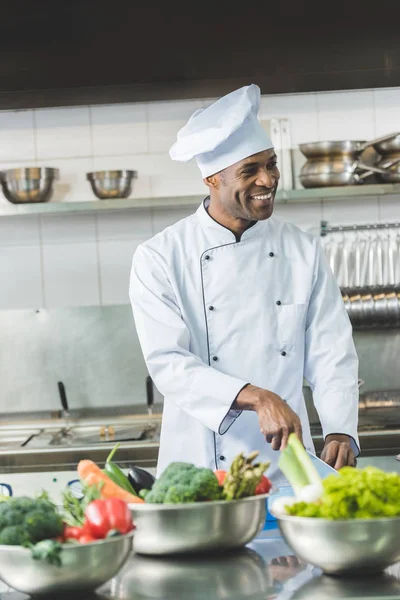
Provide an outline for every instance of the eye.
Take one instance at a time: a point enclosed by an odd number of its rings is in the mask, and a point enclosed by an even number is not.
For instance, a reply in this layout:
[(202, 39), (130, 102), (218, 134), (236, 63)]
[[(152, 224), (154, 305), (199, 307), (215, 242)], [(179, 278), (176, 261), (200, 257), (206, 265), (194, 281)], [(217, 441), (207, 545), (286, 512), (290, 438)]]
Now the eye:
[(277, 167), (277, 160), (274, 161), (270, 163), (268, 163), (268, 167), (269, 169), (273, 169)]

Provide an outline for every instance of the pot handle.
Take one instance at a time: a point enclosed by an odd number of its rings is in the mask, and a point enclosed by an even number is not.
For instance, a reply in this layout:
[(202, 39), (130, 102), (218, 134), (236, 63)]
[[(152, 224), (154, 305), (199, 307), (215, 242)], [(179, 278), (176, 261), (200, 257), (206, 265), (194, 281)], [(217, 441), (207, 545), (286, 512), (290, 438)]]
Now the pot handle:
[(354, 174), (355, 181), (358, 181), (366, 178), (370, 176), (374, 173), (382, 174), (386, 172), (385, 170), (396, 164), (400, 163), (400, 158), (398, 158), (393, 160), (385, 162), (382, 168), (375, 167), (370, 165), (365, 165), (360, 161), (356, 161), (354, 168), (354, 172), (356, 168), (367, 171), (365, 173), (359, 174)]
[(365, 143), (360, 145), (358, 151), (362, 152), (369, 147), (382, 142), (390, 140), (400, 135), (400, 132), (395, 132), (397, 133), (388, 134), (384, 136), (377, 138)]

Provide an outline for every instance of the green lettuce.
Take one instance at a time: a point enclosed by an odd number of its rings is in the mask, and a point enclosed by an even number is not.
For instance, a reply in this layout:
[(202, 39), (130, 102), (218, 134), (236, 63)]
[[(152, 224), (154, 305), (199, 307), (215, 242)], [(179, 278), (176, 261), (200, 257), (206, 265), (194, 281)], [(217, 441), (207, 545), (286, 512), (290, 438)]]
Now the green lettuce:
[(334, 520), (347, 519), (368, 519), (400, 516), (400, 475), (396, 473), (388, 473), (370, 466), (363, 469), (356, 469), (349, 467), (342, 468), (339, 472), (339, 476), (331, 475), (323, 480), (323, 492), (319, 500), (312, 502), (298, 502), (286, 507), (286, 513), (296, 516), (322, 518)]

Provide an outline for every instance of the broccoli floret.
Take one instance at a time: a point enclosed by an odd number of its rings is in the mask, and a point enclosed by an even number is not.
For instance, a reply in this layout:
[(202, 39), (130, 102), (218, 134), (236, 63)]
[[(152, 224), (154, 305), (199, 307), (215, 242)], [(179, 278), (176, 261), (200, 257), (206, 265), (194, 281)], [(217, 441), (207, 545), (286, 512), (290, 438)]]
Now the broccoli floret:
[(47, 538), (55, 538), (63, 533), (63, 525), (62, 520), (52, 503), (44, 499), (37, 500), (25, 497), (12, 498), (8, 501), (0, 504), (0, 535), (5, 532), (5, 540), (17, 540), (0, 542), (9, 545), (22, 545), (19, 540), (20, 534), (20, 527), (25, 534), (23, 538), (25, 542), (34, 543)]
[(43, 510), (33, 510), (25, 515), (23, 525), (31, 542), (35, 543), (45, 539), (55, 538), (63, 534), (63, 523), (61, 518), (53, 509), (46, 512)]
[(32, 557), (37, 560), (43, 560), (52, 565), (62, 567), (62, 561), (61, 557), (62, 547), (60, 543), (56, 541), (52, 540), (44, 540), (39, 542), (34, 546), (32, 548)]
[(198, 501), (215, 500), (221, 498), (221, 490), (216, 477), (210, 469), (198, 468), (188, 463), (176, 462), (170, 464), (160, 477), (155, 482), (151, 490), (143, 495), (147, 503), (190, 503)]
[(22, 525), (11, 525), (4, 528), (0, 531), (0, 545), (19, 545), (24, 546), (30, 541), (25, 530)]

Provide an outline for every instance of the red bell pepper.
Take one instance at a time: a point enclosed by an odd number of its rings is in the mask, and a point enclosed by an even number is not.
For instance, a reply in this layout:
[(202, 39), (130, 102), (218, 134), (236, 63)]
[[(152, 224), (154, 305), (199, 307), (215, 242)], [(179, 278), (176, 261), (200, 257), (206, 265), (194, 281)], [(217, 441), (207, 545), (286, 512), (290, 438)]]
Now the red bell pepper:
[(115, 530), (124, 535), (133, 529), (133, 523), (131, 513), (126, 502), (118, 498), (110, 498), (103, 500), (99, 499), (92, 502), (87, 506), (85, 513), (86, 523), (90, 533), (97, 539), (104, 539), (111, 530)]
[(218, 482), (221, 487), (224, 485), (225, 477), (226, 479), (227, 471), (225, 470), (217, 470), (213, 472), (217, 478)]

